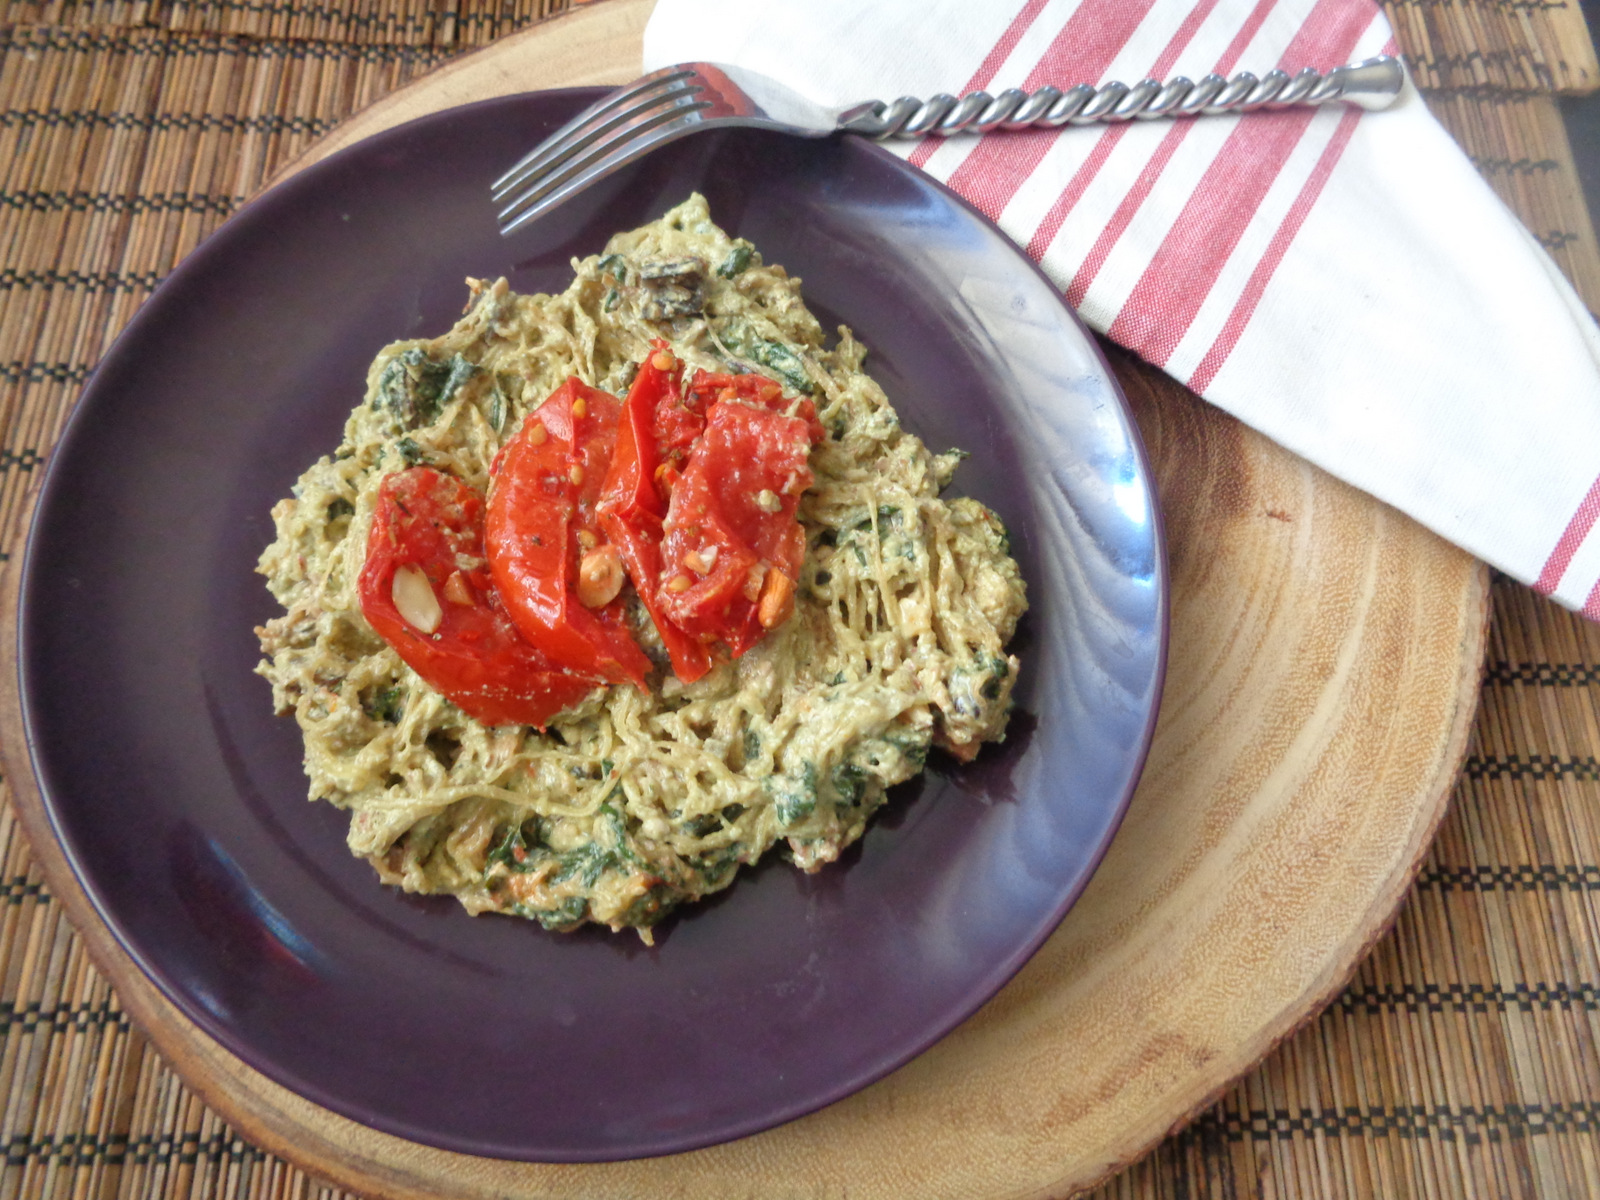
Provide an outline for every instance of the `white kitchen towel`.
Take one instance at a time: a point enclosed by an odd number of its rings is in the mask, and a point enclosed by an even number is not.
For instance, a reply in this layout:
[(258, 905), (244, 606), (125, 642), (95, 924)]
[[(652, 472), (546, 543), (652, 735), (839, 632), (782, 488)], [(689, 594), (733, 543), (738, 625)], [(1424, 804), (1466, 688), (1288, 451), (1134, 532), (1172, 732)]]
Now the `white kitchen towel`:
[[(1600, 340), (1591, 316), (1539, 246), (1497, 199), (1410, 86), (1390, 109), (1366, 115), (1347, 106), (889, 143), (898, 152), (966, 197), (1040, 263), (1088, 323), (1298, 454), (1409, 514), (1439, 534), (1567, 606), (1600, 620)], [(1086, 83), (1332, 67), (1396, 49), (1388, 23), (1369, 0), (660, 0), (645, 33), (645, 69), (694, 60), (732, 63), (765, 73), (824, 103)]]

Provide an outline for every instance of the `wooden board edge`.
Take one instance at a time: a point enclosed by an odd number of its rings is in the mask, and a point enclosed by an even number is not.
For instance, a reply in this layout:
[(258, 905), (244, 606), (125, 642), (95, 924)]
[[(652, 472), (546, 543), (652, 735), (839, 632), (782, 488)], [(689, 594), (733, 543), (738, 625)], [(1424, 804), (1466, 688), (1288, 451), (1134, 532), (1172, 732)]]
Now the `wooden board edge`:
[(1166, 1139), (1180, 1132), (1218, 1102), (1262, 1062), (1302, 1030), (1315, 1023), (1343, 991), (1379, 942), (1392, 930), (1445, 817), (1468, 754), (1485, 672), (1492, 617), (1492, 571), (1486, 563), (1473, 559), (1473, 594), (1466, 599), (1462, 647), (1449, 735), (1440, 754), (1435, 774), (1425, 790), (1429, 802), (1421, 811), (1404, 868), (1394, 872), (1375, 895), (1345, 950), (1331, 958), (1318, 982), (1305, 993), (1307, 998), (1262, 1027), (1258, 1036), (1242, 1046), (1234, 1067), (1222, 1082), (1208, 1088), (1158, 1131), (1144, 1133), (1132, 1150), (1124, 1150), (1089, 1178), (1060, 1180), (1061, 1200), (1082, 1196), (1143, 1159)]

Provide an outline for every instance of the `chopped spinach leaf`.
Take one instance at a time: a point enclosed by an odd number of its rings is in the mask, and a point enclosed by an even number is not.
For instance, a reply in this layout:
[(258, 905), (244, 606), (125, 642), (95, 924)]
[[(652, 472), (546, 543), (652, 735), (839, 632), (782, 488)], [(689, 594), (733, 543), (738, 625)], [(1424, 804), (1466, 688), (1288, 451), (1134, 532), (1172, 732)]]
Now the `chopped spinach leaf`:
[(554, 908), (546, 909), (534, 909), (524, 905), (515, 905), (513, 910), (522, 916), (535, 918), (545, 929), (558, 932), (569, 929), (579, 924), (584, 920), (587, 910), (587, 899), (582, 896), (572, 896), (564, 899)]
[(834, 768), (830, 781), (840, 804), (851, 807), (859, 805), (866, 790), (870, 772), (853, 763), (845, 762)]
[(753, 248), (750, 243), (741, 239), (735, 241), (728, 255), (718, 267), (716, 273), (721, 277), (731, 279), (745, 271), (751, 263)]
[(705, 814), (693, 818), (686, 822), (684, 828), (692, 837), (703, 838), (722, 829), (722, 819), (716, 814)]
[(803, 820), (814, 812), (817, 800), (818, 773), (814, 763), (804, 763), (800, 779), (785, 775), (776, 775), (769, 778), (766, 784), (774, 799), (774, 810), (780, 825), (789, 826)]
[(502, 838), (488, 854), (485, 865), (485, 875), (489, 874), (495, 866), (503, 866), (512, 872), (525, 873), (533, 869), (537, 860), (530, 852), (539, 843), (539, 817), (531, 817), (521, 823), (510, 825)]
[(762, 338), (746, 320), (734, 319), (718, 332), (723, 344), (733, 353), (770, 369), (786, 384), (794, 390), (806, 395), (813, 394), (814, 388), (802, 360), (791, 348), (784, 344)]
[(398, 686), (379, 690), (362, 702), (363, 710), (370, 719), (383, 721), (393, 724), (399, 721), (403, 708), (402, 692)]
[[(881, 505), (877, 508), (876, 523), (880, 529), (886, 526), (898, 524), (900, 510), (897, 506)], [(864, 531), (873, 528), (874, 518), (870, 515), (856, 522), (852, 528), (857, 531)]]
[(393, 413), (403, 428), (413, 429), (432, 422), (456, 393), (480, 369), (457, 353), (447, 362), (435, 362), (421, 347), (414, 347), (397, 356), (388, 363), (379, 377), (374, 405)]

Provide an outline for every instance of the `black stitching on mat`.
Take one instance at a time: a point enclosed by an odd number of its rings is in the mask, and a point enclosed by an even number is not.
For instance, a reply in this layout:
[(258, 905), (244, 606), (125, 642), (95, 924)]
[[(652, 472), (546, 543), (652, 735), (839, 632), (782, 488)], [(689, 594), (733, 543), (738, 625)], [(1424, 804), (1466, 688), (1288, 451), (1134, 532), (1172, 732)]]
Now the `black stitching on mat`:
[(1564, 758), (1534, 754), (1530, 755), (1484, 756), (1472, 755), (1467, 758), (1463, 770), (1467, 777), (1474, 780), (1495, 779), (1541, 780), (1566, 778), (1587, 781), (1600, 781), (1600, 761), (1594, 756)]
[(1591, 685), (1600, 682), (1600, 665), (1591, 664), (1541, 663), (1513, 663), (1502, 660), (1489, 663), (1485, 668), (1484, 682), (1502, 685), (1519, 684), (1562, 687)]
[(1415, 885), (1422, 888), (1436, 888), (1442, 891), (1483, 892), (1503, 890), (1526, 891), (1600, 891), (1600, 866), (1590, 865), (1519, 864), (1515, 865), (1482, 865), (1454, 868), (1436, 868), (1420, 873)]
[(43, 362), (23, 363), (14, 361), (0, 365), (0, 380), (9, 383), (82, 383), (92, 371), (91, 366), (58, 362), (51, 363)]
[(1318, 1135), (1430, 1139), (1471, 1145), (1548, 1134), (1600, 1132), (1600, 1103), (1580, 1101), (1571, 1103), (1486, 1105), (1480, 1108), (1472, 1105), (1398, 1106), (1393, 1109), (1348, 1107), (1344, 1108), (1251, 1110), (1246, 1113), (1211, 1111), (1202, 1116), (1179, 1137), (1223, 1136), (1231, 1141), (1271, 1141)]
[(432, 21), (410, 20), (398, 25), (392, 15), (354, 13), (321, 6), (300, 6), (248, 3), (237, 0), (209, 0), (194, 4), (180, 0), (173, 5), (172, 23), (177, 24), (186, 19), (220, 13), (239, 14), (326, 22), (338, 28), (381, 29), (392, 32), (422, 34), (455, 14), (441, 13)]
[(52, 108), (0, 110), (0, 126), (11, 128), (107, 128), (123, 130), (133, 129), (158, 132), (183, 131), (260, 132), (270, 134), (296, 134), (319, 135), (332, 129), (338, 122), (334, 120), (297, 116), (287, 117), (275, 114), (255, 115), (172, 113), (144, 114), (125, 112), (100, 113), (90, 112), (67, 112)]
[(1600, 1011), (1600, 989), (1593, 983), (1520, 983), (1507, 987), (1471, 983), (1431, 984), (1409, 984), (1376, 988), (1352, 987), (1336, 1002), (1342, 1010), (1374, 1015), (1387, 1011), (1403, 1010), (1410, 1013), (1456, 1011), (1490, 1012), (1495, 1011), (1573, 1010)]
[(133, 1027), (126, 1014), (106, 1001), (91, 1005), (74, 1005), (54, 1006), (46, 1010), (37, 1001), (17, 1007), (12, 1001), (0, 1003), (0, 1031), (9, 1036), (17, 1034), (32, 1035), (42, 1031), (53, 1034), (104, 1029), (127, 1032)]
[(18, 270), (14, 268), (0, 269), (0, 290), (12, 291), (60, 287), (90, 292), (129, 292), (153, 290), (165, 276), (161, 272), (129, 273), (114, 271), (94, 272), (44, 270)]
[(0, 472), (14, 469), (29, 472), (44, 462), (47, 456), (32, 448), (25, 448), (19, 451), (5, 450), (0, 452)]
[(147, 1134), (131, 1139), (124, 1135), (69, 1134), (59, 1138), (48, 1136), (32, 1138), (23, 1135), (15, 1136), (5, 1144), (5, 1161), (8, 1166), (22, 1166), (31, 1161), (66, 1166), (176, 1164), (180, 1165), (217, 1164), (254, 1164), (268, 1162), (271, 1156), (232, 1133), (217, 1132), (203, 1139), (196, 1131), (172, 1134)]
[[(2, 894), (6, 903), (12, 905), (19, 905), (31, 900), (41, 903), (48, 903), (52, 898), (41, 882), (29, 880), (26, 876), (17, 875), (4, 882)], [(7, 1003), (0, 1003), (0, 1013), (4, 1013)]]
[(1438, 86), (1418, 87), (1428, 99), (1464, 98), (1498, 108), (1514, 105), (1526, 105), (1545, 94), (1494, 83), (1452, 83)]
[(1533, 160), (1526, 157), (1514, 160), (1502, 157), (1469, 156), (1469, 160), (1481, 174), (1510, 174), (1531, 175), (1559, 170), (1562, 166), (1558, 161), (1549, 159)]
[(125, 34), (65, 30), (57, 27), (0, 28), (0, 53), (11, 51), (113, 52), (139, 57), (162, 57), (231, 55), (248, 59), (306, 59), (376, 64), (399, 63), (431, 66), (457, 56), (469, 47), (451, 49), (422, 46), (299, 39), (277, 41), (253, 39), (236, 35), (167, 35), (138, 40)]
[(242, 196), (178, 193), (127, 196), (105, 192), (23, 191), (0, 191), (0, 204), (23, 211), (43, 212), (60, 211), (131, 213), (135, 215), (149, 213), (186, 212), (228, 216), (244, 201)]

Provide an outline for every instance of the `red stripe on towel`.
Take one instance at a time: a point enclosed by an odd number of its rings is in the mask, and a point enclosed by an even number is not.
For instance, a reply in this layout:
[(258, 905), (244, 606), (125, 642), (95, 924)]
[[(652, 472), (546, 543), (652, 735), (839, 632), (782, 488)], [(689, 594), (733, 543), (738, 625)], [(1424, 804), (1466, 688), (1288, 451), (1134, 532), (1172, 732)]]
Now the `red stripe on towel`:
[[(1061, 29), (1021, 86), (1030, 91), (1047, 83), (1070, 87), (1085, 79), (1098, 81), (1144, 20), (1155, 0), (1086, 0)], [(996, 219), (1058, 138), (1056, 130), (1037, 130), (984, 136), (946, 182), (992, 219)]]
[[(1208, 295), (1262, 201), (1313, 118), (1315, 112), (1286, 110), (1239, 121), (1161, 244), (1108, 332), (1111, 339), (1131, 348), (1157, 366), (1164, 365)], [(1283, 64), (1321, 66), (1347, 57), (1377, 14), (1376, 8), (1350, 6), (1345, 0), (1320, 0), (1279, 61)]]
[[(1540, 594), (1549, 595), (1555, 591), (1578, 549), (1587, 537), (1600, 517), (1600, 478), (1597, 478), (1572, 516), (1533, 586)], [(1591, 594), (1588, 603), (1594, 603), (1595, 597)]]
[[(1075, 308), (1080, 305), (1095, 277), (1178, 147), (1193, 127), (1193, 120), (1175, 121), (1100, 235), (1068, 287), (1067, 298)], [(1034, 258), (1041, 258), (1087, 186), (1127, 127), (1122, 125), (1109, 130), (1079, 173), (1092, 166), (1092, 174), (1079, 186), (1066, 190), (1041, 222), (1027, 248)], [(1214, 74), (1229, 74), (1278, 0), (1260, 0), (1213, 68)], [(1154, 77), (1163, 80), (1201, 21), (1187, 22), (1150, 73)], [(1190, 18), (1207, 16), (1212, 3), (1197, 8)], [(1076, 174), (1071, 184), (1079, 185)]]
[(1229, 356), (1252, 317), (1264, 291), (1351, 139), (1361, 114), (1360, 110), (1352, 109), (1345, 113), (1329, 142), (1253, 271), (1222, 330), (1187, 383), (1194, 392), (1203, 393)]
[[(962, 90), (962, 95), (988, 88), (1000, 67), (1050, 0), (1028, 0), (967, 82)], [(923, 167), (938, 145), (939, 139), (926, 139), (914, 149), (908, 160), (914, 166)]]

